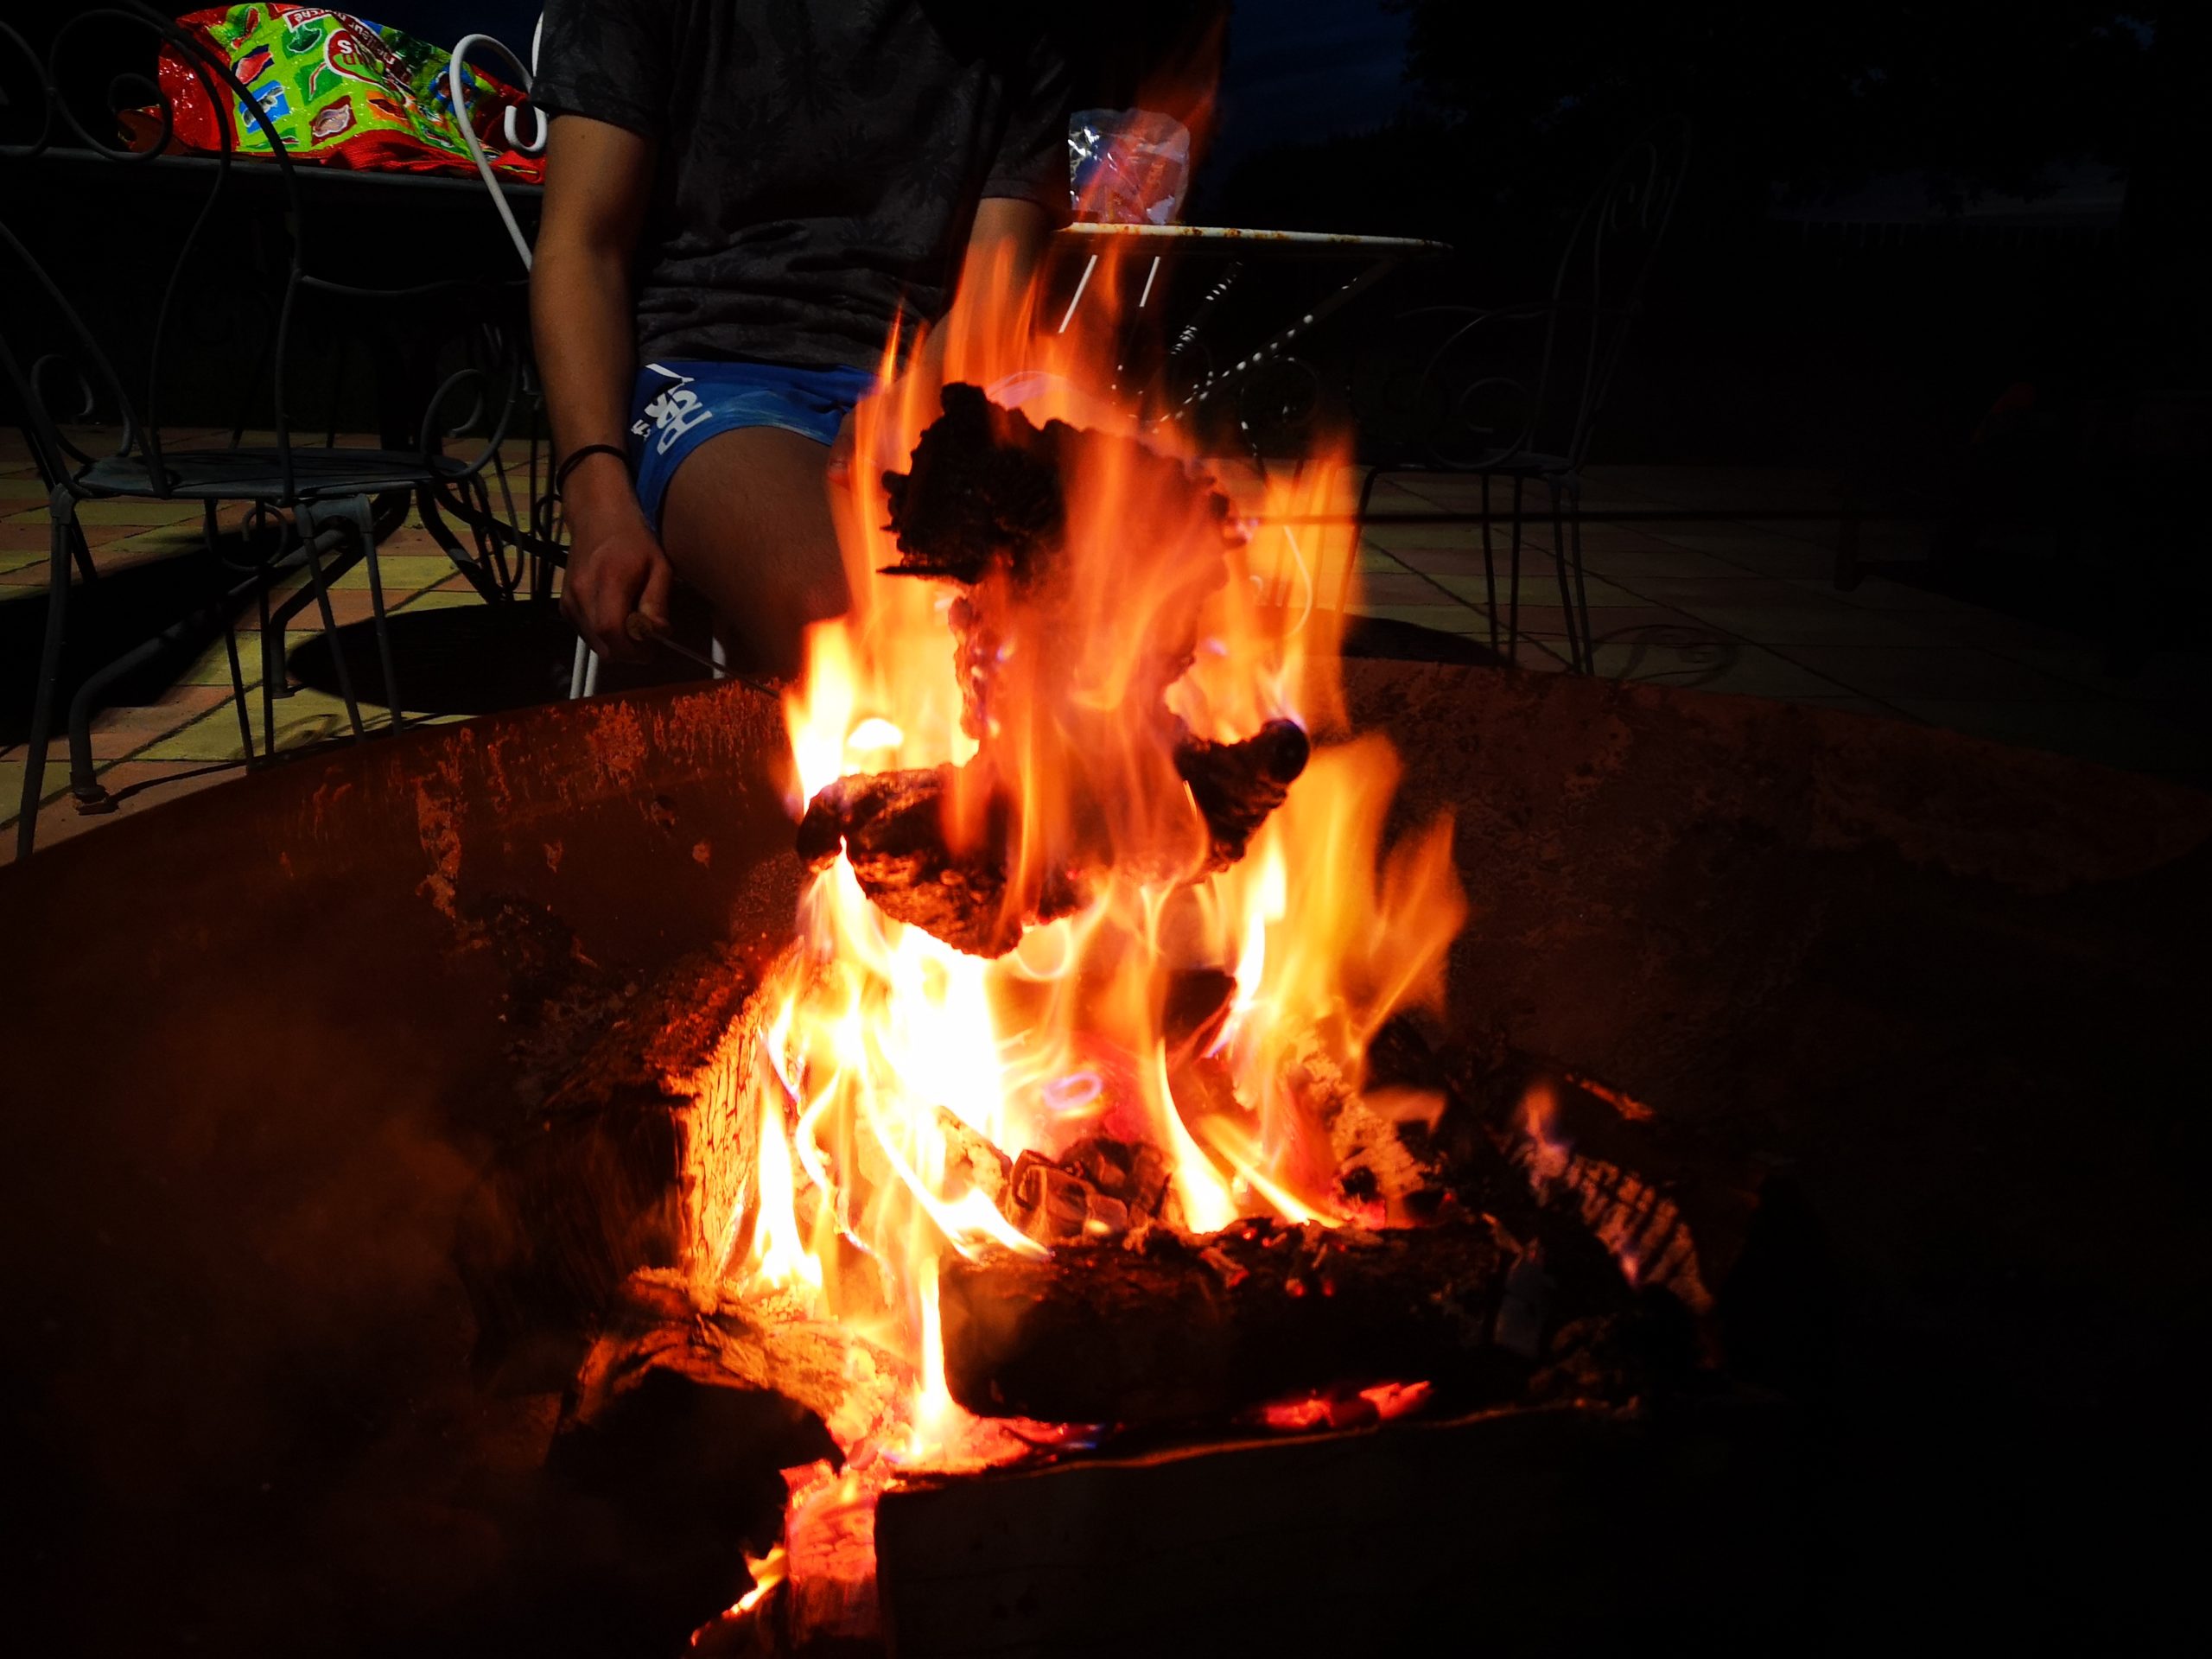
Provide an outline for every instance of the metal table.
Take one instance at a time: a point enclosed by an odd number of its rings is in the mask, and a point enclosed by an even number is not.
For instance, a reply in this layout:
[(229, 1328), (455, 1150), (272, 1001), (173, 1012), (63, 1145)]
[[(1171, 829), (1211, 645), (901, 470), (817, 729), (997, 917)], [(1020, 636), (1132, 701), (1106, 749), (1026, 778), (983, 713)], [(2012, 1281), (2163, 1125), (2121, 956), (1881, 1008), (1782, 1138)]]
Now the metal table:
[(1170, 365), (1196, 347), (1202, 329), (1235, 287), (1247, 258), (1260, 257), (1281, 262), (1351, 264), (1355, 268), (1349, 278), (1226, 368), (1211, 369), (1194, 378), (1170, 418), (1188, 420), (1203, 413), (1214, 400), (1243, 386), (1255, 372), (1294, 359), (1295, 346), (1332, 315), (1406, 262), (1449, 253), (1449, 245), (1423, 238), (1223, 226), (1077, 222), (1056, 233), (1058, 245), (1086, 256), (1083, 271), (1058, 327), (1064, 334), (1073, 321), (1102, 257), (1119, 253), (1151, 257), (1135, 310), (1141, 313), (1149, 305), (1164, 261), (1172, 257), (1210, 256), (1230, 262), (1167, 347)]

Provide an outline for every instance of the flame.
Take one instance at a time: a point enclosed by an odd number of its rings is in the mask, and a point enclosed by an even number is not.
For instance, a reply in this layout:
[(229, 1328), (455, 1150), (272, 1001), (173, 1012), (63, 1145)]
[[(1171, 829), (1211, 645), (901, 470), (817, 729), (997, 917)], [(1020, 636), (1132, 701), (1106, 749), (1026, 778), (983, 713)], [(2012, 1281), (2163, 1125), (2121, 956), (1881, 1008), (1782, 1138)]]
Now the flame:
[[(1001, 1203), (1006, 1160), (1058, 1156), (1088, 1135), (1148, 1144), (1166, 1160), (1168, 1219), (1201, 1233), (1253, 1215), (1333, 1227), (1354, 1217), (1333, 1194), (1327, 1116), (1363, 1086), (1368, 1042), (1395, 1012), (1441, 1006), (1445, 956), (1465, 915), (1444, 821), (1385, 848), (1383, 830), (1400, 769), (1387, 741), (1349, 736), (1337, 660), (1342, 616), (1316, 597), (1338, 593), (1357, 538), (1340, 520), (1347, 456), (1338, 448), (1266, 476), (1221, 469), (1231, 524), (1150, 491), (1141, 456), (1110, 445), (1067, 481), (1064, 631), (1009, 633), (993, 664), (989, 723), (980, 734), (957, 668), (947, 586), (882, 574), (896, 559), (884, 472), (901, 468), (938, 409), (940, 386), (898, 372), (894, 341), (877, 392), (855, 410), (855, 463), (832, 489), (853, 610), (809, 632), (804, 676), (786, 697), (792, 813), (843, 775), (974, 762), (987, 735), (993, 779), (1013, 797), (1009, 888), (1043, 879), (1076, 836), (1103, 832), (1118, 853), (1078, 911), (1029, 930), (998, 959), (969, 957), (877, 909), (843, 858), (806, 886), (796, 944), (756, 998), (747, 1056), (715, 1145), (740, 1173), (696, 1183), (704, 1250), (694, 1270), (717, 1294), (795, 1297), (810, 1316), (839, 1319), (912, 1366), (909, 1396), (793, 1497), (792, 1517), (866, 1500), (892, 1471), (1000, 1454), (946, 1385), (938, 1265), (994, 1249), (1041, 1255)], [(944, 377), (981, 385), (1005, 407), (1133, 436), (1200, 471), (1186, 436), (1143, 391), (1117, 385), (1109, 329), (1036, 327), (1037, 296), (1005, 265), (979, 274), (992, 294), (960, 309), (944, 346)], [(1205, 877), (1205, 827), (1162, 739), (1162, 709), (1200, 739), (1232, 743), (1274, 720), (1296, 721), (1316, 746), (1306, 769), (1233, 868)], [(1234, 983), (1224, 1015), (1201, 1047), (1170, 1027), (1168, 988), (1203, 972)], [(1089, 280), (1086, 316), (1105, 323), (1144, 272), (1104, 255)], [(947, 830), (974, 833), (977, 800), (952, 791)], [(1195, 646), (1162, 668), (1160, 642), (1195, 617)], [(1233, 1086), (1199, 1088), (1193, 1065)]]

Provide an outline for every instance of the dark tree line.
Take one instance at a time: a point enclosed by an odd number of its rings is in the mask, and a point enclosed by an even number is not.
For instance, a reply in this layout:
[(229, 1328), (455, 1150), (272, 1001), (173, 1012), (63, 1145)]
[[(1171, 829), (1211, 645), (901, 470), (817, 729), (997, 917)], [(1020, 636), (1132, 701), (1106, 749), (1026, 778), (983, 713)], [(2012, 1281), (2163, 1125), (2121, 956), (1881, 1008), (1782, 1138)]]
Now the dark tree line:
[(2085, 159), (2124, 163), (2135, 144), (2161, 20), (2147, 11), (2094, 0), (1953, 0), (1939, 6), (1895, 0), (1688, 0), (1664, 6), (1621, 8), (1591, 0), (1559, 0), (1541, 8), (1491, 8), (1449, 0), (1382, 0), (1412, 17), (1408, 79), (1471, 145), (1512, 173), (1535, 174), (1616, 145), (1627, 132), (1664, 112), (1684, 111), (1698, 124), (1707, 202), (1756, 212), (1773, 195), (1826, 194), (1884, 173), (1924, 172), (1940, 202), (1958, 203), (1979, 190), (2032, 194), (2054, 164)]

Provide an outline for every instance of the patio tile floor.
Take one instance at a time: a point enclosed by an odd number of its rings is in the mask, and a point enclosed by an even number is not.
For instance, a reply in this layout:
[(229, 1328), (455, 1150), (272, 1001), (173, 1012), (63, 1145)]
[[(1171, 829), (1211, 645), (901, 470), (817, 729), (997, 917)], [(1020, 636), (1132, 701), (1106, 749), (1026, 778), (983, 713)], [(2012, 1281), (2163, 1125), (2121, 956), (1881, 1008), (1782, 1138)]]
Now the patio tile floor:
[[(1598, 671), (1614, 677), (1782, 699), (1814, 707), (1922, 721), (2212, 786), (2212, 658), (2164, 652), (2126, 678), (2113, 678), (2093, 642), (1874, 575), (1847, 594), (1833, 588), (1834, 526), (1779, 520), (1717, 524), (1608, 523), (1585, 526), (1583, 547)], [(107, 709), (94, 726), (94, 756), (118, 813), (79, 817), (64, 800), (41, 815), (42, 845), (242, 773), (227, 658), (219, 639), (200, 648), (149, 704)], [(1478, 525), (1451, 523), (1390, 524), (1389, 516), (1467, 510), (1480, 499), (1471, 480), (1401, 474), (1377, 484), (1359, 557), (1362, 612), (1484, 642), (1490, 634)], [(1636, 467), (1592, 469), (1585, 501), (1616, 512), (1677, 506), (1748, 512), (1816, 509), (1833, 499), (1834, 479), (1796, 470)], [(11, 432), (0, 434), (0, 607), (42, 605), (48, 541), (43, 494)], [(188, 505), (113, 501), (86, 506), (85, 533), (103, 572), (157, 565), (196, 541), (198, 509)], [(1547, 518), (1532, 516), (1524, 531), (1519, 664), (1530, 671), (1563, 671), (1567, 654)], [(396, 612), (467, 607), (480, 602), (412, 520), (379, 553), (388, 605)], [(327, 691), (303, 686), (276, 705), (280, 751), (344, 736), (343, 704)], [(24, 770), (19, 728), (28, 721), (29, 663), (16, 668), (9, 747), (0, 747), (0, 825), (12, 825)], [(369, 617), (366, 570), (355, 569), (334, 584), (333, 607), (341, 626)], [(262, 666), (251, 610), (240, 619), (240, 664), (249, 688), (257, 687)], [(1248, 463), (1219, 463), (1223, 482), (1248, 501), (1257, 485)], [(48, 763), (48, 802), (67, 794), (67, 751), (57, 745)], [(1347, 511), (1357, 496), (1356, 474), (1329, 480), (1330, 507)], [(359, 682), (372, 733), (382, 723), (373, 671)], [(321, 630), (311, 605), (290, 630), (295, 653)], [(1506, 606), (1504, 534), (1493, 528), (1498, 604)], [(28, 613), (10, 637), (36, 639)], [(1913, 526), (1882, 543), (1909, 549)], [(252, 696), (254, 741), (261, 741), (261, 705)], [(1324, 573), (1324, 602), (1332, 602), (1334, 578)]]

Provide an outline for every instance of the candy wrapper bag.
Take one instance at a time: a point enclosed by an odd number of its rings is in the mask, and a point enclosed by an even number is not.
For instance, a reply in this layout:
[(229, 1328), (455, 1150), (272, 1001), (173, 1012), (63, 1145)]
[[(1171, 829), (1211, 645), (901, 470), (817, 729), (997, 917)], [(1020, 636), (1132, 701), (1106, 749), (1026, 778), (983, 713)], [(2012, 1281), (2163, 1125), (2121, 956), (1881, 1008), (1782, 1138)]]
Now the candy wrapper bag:
[[(474, 175), (474, 168), (458, 124), (468, 118), (494, 169), (509, 179), (534, 183), (542, 179), (543, 162), (510, 148), (504, 135), (503, 111), (523, 105), (524, 94), (469, 66), (463, 72), (466, 111), (455, 112), (448, 88), (449, 54), (398, 30), (325, 8), (264, 0), (191, 13), (177, 20), (216, 61), (225, 62), (257, 101), (293, 159), (359, 169)], [(165, 48), (157, 67), (158, 82), (175, 115), (170, 149), (218, 154), (226, 124), (236, 154), (268, 157), (271, 146), (249, 110), (219, 84), (213, 104), (200, 76), (181, 54)], [(150, 149), (162, 141), (161, 111), (151, 107), (124, 114), (125, 137), (136, 149)]]

